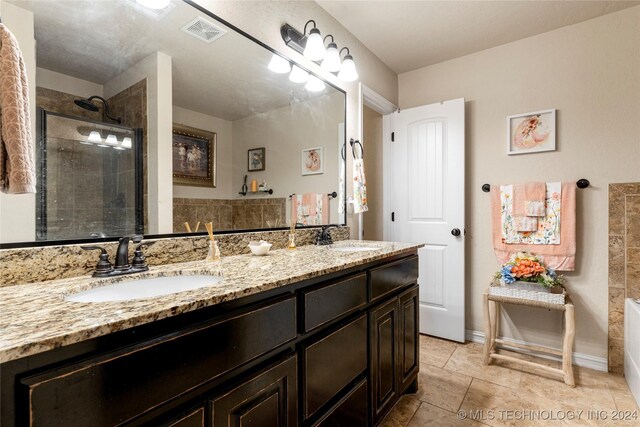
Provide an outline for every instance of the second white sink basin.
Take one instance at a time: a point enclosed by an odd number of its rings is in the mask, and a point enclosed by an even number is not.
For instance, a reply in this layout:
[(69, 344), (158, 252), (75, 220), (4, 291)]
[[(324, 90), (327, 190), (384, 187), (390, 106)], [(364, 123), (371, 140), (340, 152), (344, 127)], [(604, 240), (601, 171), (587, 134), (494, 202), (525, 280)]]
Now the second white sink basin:
[(134, 279), (98, 287), (70, 295), (65, 298), (66, 301), (79, 302), (107, 302), (124, 301), (157, 297), (192, 290), (216, 284), (221, 282), (223, 278), (219, 276), (205, 275), (182, 275)]

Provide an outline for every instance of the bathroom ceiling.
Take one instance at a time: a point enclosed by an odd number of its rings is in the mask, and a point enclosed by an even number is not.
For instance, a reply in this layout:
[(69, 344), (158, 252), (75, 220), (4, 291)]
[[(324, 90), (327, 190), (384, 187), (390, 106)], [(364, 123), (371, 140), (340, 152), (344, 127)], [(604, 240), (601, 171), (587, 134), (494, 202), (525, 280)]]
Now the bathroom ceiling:
[(351, 1), (319, 0), (318, 4), (336, 19), (396, 73), (402, 73), (570, 25), (639, 4), (639, 1)]

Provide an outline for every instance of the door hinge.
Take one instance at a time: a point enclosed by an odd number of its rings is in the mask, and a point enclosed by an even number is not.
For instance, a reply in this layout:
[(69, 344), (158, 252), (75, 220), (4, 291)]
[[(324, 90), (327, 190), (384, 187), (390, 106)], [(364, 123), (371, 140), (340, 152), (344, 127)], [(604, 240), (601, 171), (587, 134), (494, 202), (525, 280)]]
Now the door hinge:
[(395, 132), (392, 132), (391, 135), (391, 141), (394, 142), (395, 142)]
[(392, 212), (391, 215), (391, 221), (394, 222), (395, 222), (395, 212)]

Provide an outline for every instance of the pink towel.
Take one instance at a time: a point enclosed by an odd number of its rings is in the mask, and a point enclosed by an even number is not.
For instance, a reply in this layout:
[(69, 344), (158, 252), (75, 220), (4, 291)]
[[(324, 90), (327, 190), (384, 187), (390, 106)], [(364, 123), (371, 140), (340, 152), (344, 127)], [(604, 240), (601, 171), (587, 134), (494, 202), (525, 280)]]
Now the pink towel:
[(522, 184), (513, 184), (513, 215), (518, 231), (523, 232), (531, 232), (538, 230), (538, 222), (537, 217), (545, 217), (545, 211), (546, 184), (542, 182), (530, 182)]
[(502, 233), (500, 185), (491, 185), (492, 209), (493, 241), (494, 250), (500, 264), (505, 264), (513, 253), (524, 251), (533, 253), (542, 256), (546, 264), (553, 269), (565, 271), (575, 271), (576, 237), (576, 186), (574, 182), (562, 182), (561, 192), (560, 241), (560, 245), (534, 245), (508, 244), (503, 242)]
[(292, 195), (292, 221), (306, 225), (321, 225), (329, 223), (329, 213), (330, 209), (329, 202), (329, 196), (325, 193), (306, 193), (302, 195)]

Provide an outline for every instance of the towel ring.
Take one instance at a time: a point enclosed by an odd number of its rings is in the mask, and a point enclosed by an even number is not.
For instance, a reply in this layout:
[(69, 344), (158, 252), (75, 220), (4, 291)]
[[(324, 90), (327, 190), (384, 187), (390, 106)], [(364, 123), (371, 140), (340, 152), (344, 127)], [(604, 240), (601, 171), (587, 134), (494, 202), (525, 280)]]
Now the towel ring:
[[(364, 153), (363, 146), (359, 140), (354, 140), (352, 137), (350, 140), (350, 144), (352, 148), (352, 154), (354, 159), (358, 159), (358, 158), (362, 159), (364, 155)], [(356, 154), (355, 146), (356, 144), (360, 146), (361, 157), (358, 157)]]
[(341, 151), (341, 156), (344, 162), (345, 160), (346, 162), (346, 141), (345, 141), (342, 146)]

